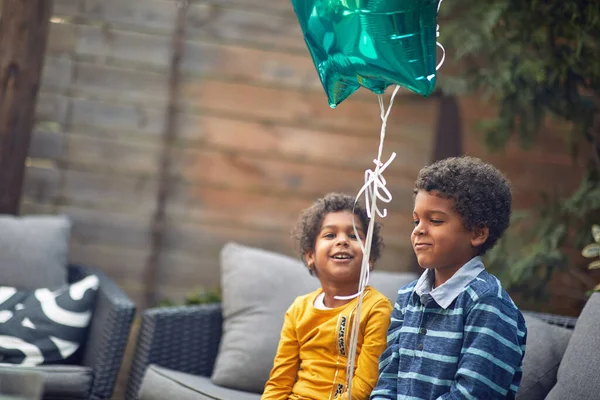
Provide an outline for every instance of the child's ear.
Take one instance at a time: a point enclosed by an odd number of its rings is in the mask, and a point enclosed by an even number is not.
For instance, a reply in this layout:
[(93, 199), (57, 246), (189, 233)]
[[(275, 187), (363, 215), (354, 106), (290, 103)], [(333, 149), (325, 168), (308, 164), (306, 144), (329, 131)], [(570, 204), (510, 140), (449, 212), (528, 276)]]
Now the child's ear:
[(313, 268), (315, 263), (314, 251), (307, 251), (305, 254), (304, 258), (307, 265), (309, 269)]
[(484, 244), (487, 240), (489, 236), (489, 229), (488, 227), (485, 227), (481, 228), (477, 228), (473, 229), (472, 233), (471, 242), (472, 247), (476, 248)]

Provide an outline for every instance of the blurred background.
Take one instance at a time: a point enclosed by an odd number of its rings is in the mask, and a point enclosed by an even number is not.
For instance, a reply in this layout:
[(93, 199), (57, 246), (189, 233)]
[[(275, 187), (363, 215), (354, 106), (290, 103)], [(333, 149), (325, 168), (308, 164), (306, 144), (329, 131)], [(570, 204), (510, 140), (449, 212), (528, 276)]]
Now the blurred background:
[[(330, 109), (290, 3), (282, 0), (55, 0), (52, 14), (20, 207), (20, 214), (66, 214), (73, 219), (70, 261), (103, 269), (142, 309), (166, 301), (180, 303), (190, 291), (219, 289), (219, 249), (231, 241), (295, 256), (289, 233), (300, 210), (328, 191), (357, 193), (377, 151), (380, 123), (377, 97), (362, 88), (334, 110)], [(600, 79), (598, 27), (590, 18), (600, 18), (597, 4), (566, 1), (565, 8), (508, 4), (493, 1), (480, 4), (457, 0), (442, 3), (439, 40), (447, 47), (447, 63), (439, 70), (437, 92), (425, 98), (400, 89), (388, 123), (384, 154), (399, 154), (384, 175), (394, 198), (383, 221), (386, 247), (377, 269), (396, 271), (416, 271), (410, 242), (413, 183), (420, 168), (446, 156), (467, 155), (479, 157), (501, 169), (513, 183), (515, 220), (504, 241), (487, 257), (487, 262), (522, 307), (576, 316), (600, 277), (589, 270), (580, 250), (592, 241), (591, 224), (600, 222), (600, 131), (597, 114)], [(497, 24), (509, 12), (513, 24)], [(575, 23), (564, 18), (569, 9)]]

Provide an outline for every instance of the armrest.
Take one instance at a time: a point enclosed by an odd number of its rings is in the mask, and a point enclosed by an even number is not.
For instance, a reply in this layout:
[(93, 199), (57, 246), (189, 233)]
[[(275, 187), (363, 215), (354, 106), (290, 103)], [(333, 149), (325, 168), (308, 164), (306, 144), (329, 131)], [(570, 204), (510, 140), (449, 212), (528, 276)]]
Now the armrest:
[(197, 375), (208, 376), (212, 374), (214, 364), (218, 351), (222, 329), (221, 303), (194, 306), (157, 308), (146, 310), (142, 315), (142, 319), (129, 377), (126, 398), (135, 399), (139, 391), (145, 371), (150, 364), (156, 364), (166, 368)]
[(553, 314), (529, 311), (522, 311), (523, 315), (527, 315), (532, 317), (537, 318), (549, 324), (571, 329), (575, 327), (578, 318), (573, 317), (557, 315)]
[(112, 395), (117, 377), (123, 358), (126, 345), (130, 331), (132, 320), (135, 313), (135, 305), (129, 298), (113, 281), (100, 271), (89, 267), (69, 266), (69, 277), (81, 277), (93, 274), (99, 278), (99, 289), (96, 301), (96, 305), (91, 323), (88, 337), (82, 358), (82, 364), (93, 369), (94, 379), (90, 399), (109, 399)]

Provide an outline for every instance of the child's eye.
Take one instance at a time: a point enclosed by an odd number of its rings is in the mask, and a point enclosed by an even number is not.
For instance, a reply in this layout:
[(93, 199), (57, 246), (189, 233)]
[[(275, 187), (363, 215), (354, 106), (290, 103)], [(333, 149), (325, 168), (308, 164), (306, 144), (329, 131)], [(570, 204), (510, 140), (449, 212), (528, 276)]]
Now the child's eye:
[(336, 236), (332, 233), (326, 233), (322, 236), (325, 238), (332, 238)]
[(354, 234), (350, 234), (349, 237), (352, 239), (356, 240), (357, 238), (358, 237)]
[(444, 222), (440, 220), (433, 220), (432, 218), (431, 223), (434, 224), (440, 224)]
[(414, 220), (413, 223), (414, 226), (417, 226), (418, 225), (420, 221), (418, 220)]

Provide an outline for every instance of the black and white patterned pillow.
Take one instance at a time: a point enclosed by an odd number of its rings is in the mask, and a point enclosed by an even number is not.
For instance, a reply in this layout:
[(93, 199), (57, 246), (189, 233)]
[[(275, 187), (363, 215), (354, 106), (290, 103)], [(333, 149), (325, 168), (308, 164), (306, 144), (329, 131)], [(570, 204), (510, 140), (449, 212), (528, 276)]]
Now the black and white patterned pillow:
[(43, 364), (69, 363), (70, 359), (85, 341), (94, 308), (99, 281), (96, 275), (90, 275), (80, 281), (62, 286), (57, 291), (44, 288), (31, 291), (20, 291), (14, 288), (0, 286), (0, 363), (18, 364), (24, 366), (33, 366)]

